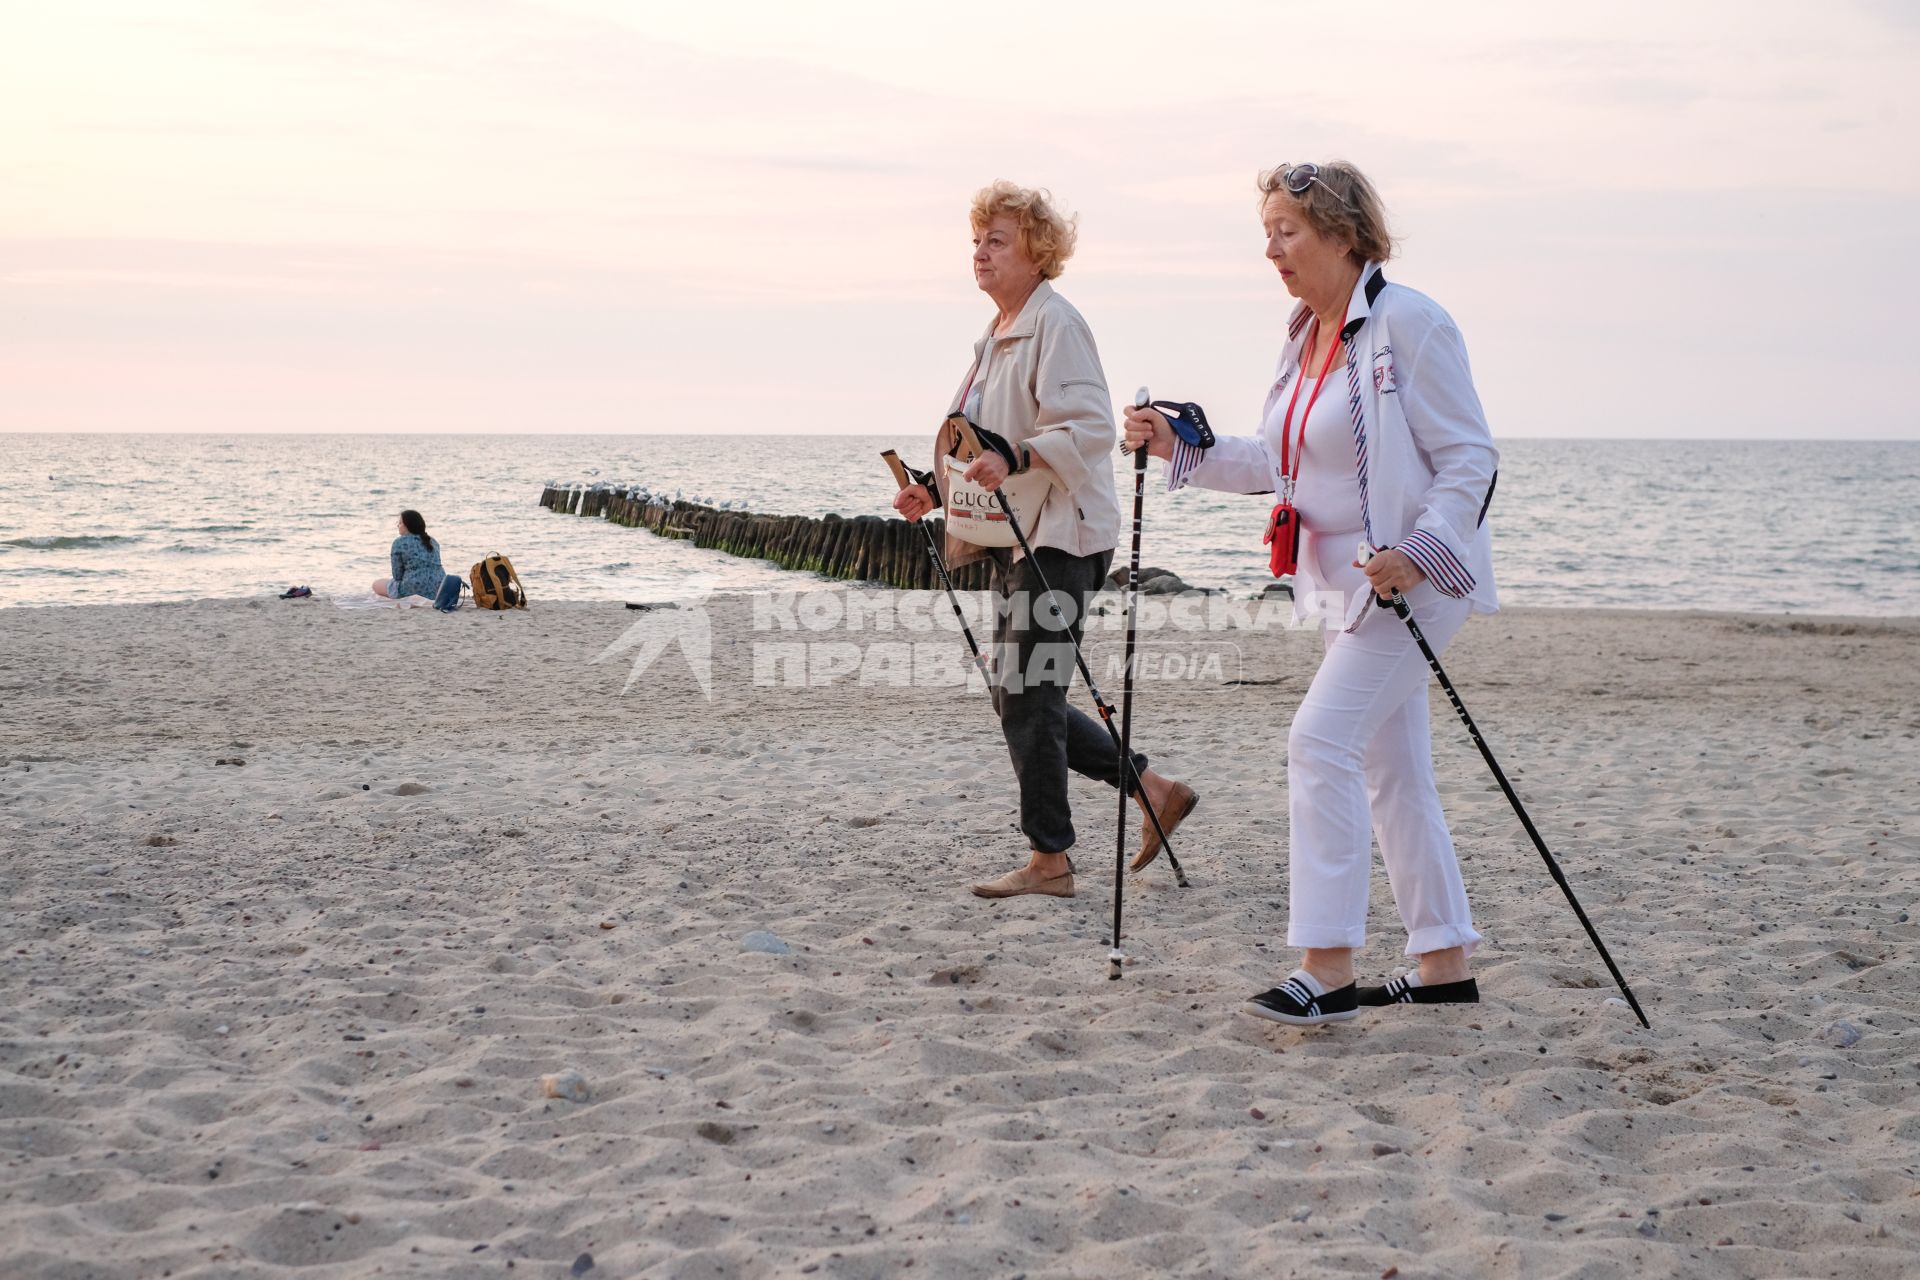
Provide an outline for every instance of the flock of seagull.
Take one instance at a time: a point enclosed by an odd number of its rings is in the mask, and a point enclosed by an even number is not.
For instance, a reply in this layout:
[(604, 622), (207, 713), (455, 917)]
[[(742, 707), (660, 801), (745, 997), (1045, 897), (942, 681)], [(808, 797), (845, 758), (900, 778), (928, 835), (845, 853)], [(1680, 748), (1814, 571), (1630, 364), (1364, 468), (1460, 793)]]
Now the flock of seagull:
[[(685, 497), (682, 490), (677, 488), (670, 498), (663, 493), (657, 494), (642, 486), (622, 486), (606, 482), (596, 482), (592, 485), (570, 484), (564, 486), (556, 482), (549, 482), (548, 488), (589, 489), (616, 489), (629, 498), (637, 499), (648, 505), (683, 502), (688, 502), (721, 511), (748, 510), (744, 501), (726, 500), (716, 500), (702, 496)], [(599, 475), (598, 468), (587, 470), (587, 475)]]

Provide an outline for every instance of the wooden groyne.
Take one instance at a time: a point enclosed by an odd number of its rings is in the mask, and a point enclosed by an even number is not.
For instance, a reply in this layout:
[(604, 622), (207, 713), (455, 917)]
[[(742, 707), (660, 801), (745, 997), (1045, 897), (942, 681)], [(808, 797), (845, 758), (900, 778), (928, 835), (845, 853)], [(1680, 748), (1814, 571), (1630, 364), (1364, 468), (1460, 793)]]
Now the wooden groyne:
[[(817, 573), (830, 578), (867, 581), (905, 589), (936, 589), (940, 586), (921, 529), (900, 518), (865, 515), (848, 518), (833, 513), (820, 517), (760, 514), (663, 497), (636, 486), (547, 483), (539, 504), (550, 511), (593, 517), (738, 556), (770, 561), (784, 568)], [(952, 585), (961, 590), (984, 590), (988, 585), (989, 564), (979, 562), (954, 572)], [(936, 540), (944, 537), (942, 520), (928, 519)]]

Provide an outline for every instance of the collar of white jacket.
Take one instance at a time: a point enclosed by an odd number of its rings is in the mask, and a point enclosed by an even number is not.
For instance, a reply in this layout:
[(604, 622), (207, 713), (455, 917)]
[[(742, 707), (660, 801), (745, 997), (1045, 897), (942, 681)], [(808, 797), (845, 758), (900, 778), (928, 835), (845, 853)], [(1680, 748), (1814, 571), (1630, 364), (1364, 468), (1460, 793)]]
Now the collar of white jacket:
[[(1387, 283), (1381, 263), (1371, 261), (1365, 264), (1355, 285), (1346, 310), (1347, 319), (1341, 333), (1343, 340), (1354, 335), (1370, 316), (1372, 307)], [(1289, 318), (1288, 335), (1290, 340), (1297, 338), (1312, 317), (1311, 310), (1304, 301), (1297, 304)]]

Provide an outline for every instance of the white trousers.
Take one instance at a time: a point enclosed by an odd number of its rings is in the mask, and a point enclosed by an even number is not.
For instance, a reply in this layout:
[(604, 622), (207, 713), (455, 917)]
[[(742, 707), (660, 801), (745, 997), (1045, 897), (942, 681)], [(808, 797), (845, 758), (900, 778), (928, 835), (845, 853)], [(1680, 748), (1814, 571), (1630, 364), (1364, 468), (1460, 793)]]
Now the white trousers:
[[(1308, 948), (1358, 948), (1364, 946), (1373, 836), (1377, 836), (1396, 906), (1408, 932), (1407, 956), (1459, 946), (1471, 953), (1479, 941), (1434, 779), (1428, 706), (1429, 666), (1403, 621), (1389, 608), (1373, 609), (1355, 632), (1345, 633), (1337, 620), (1324, 628), (1324, 658), (1294, 718), (1288, 739), (1290, 911), (1287, 945)], [(1406, 597), (1434, 652), (1441, 653), (1465, 621), (1471, 607), (1423, 583)], [(1346, 592), (1367, 589), (1364, 573), (1350, 565), (1352, 538), (1341, 553), (1337, 539), (1318, 540), (1323, 583)]]

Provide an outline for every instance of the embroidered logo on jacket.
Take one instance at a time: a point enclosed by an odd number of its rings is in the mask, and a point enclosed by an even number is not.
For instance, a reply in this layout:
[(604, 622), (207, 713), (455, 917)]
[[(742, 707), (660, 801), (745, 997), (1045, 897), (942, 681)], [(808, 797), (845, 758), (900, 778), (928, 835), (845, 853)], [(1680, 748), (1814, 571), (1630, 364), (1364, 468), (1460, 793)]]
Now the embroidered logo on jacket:
[(1397, 389), (1392, 359), (1393, 354), (1391, 345), (1386, 345), (1373, 354), (1373, 381), (1377, 394), (1393, 394)]

